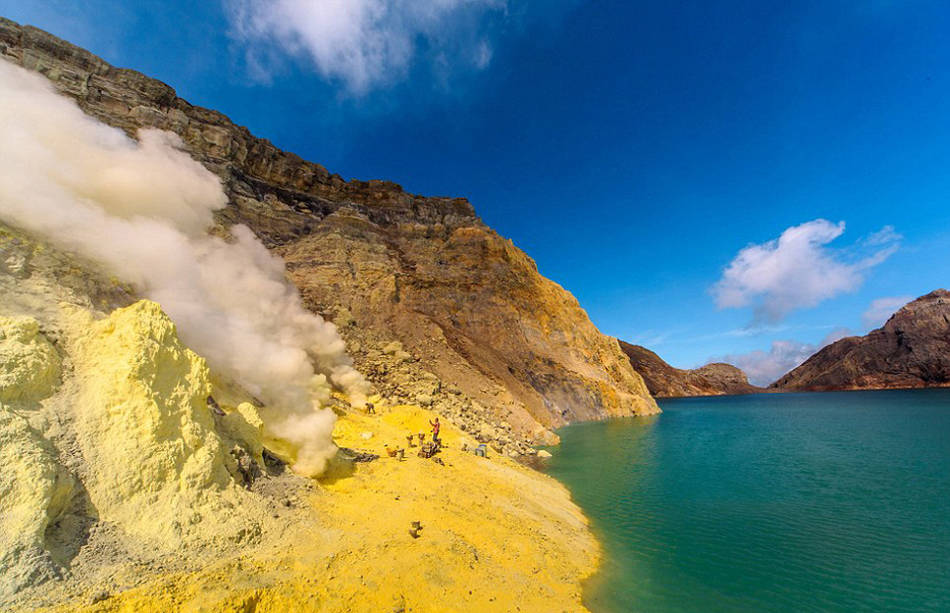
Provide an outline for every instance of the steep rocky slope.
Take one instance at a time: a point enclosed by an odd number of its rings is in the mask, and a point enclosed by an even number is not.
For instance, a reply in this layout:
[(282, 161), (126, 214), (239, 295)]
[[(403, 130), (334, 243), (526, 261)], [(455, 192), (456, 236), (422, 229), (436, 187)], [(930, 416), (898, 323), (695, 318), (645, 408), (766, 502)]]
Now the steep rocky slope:
[(766, 390), (750, 384), (745, 374), (738, 368), (732, 365), (723, 363), (712, 363), (697, 369), (686, 370), (672, 367), (655, 353), (644, 347), (620, 341), (621, 348), (628, 357), (633, 367), (643, 378), (651, 394), (657, 397), (679, 397), (759, 393)]
[(950, 385), (950, 291), (938, 289), (909, 303), (896, 312), (883, 326), (862, 337), (847, 337), (827, 346), (770, 386), (776, 389), (791, 391), (808, 391), (935, 387)]
[(46, 75), (60, 92), (75, 98), (85, 112), (132, 135), (141, 127), (155, 127), (179, 133), (191, 155), (223, 180), (230, 204), (217, 215), (217, 232), (227, 236), (229, 225), (243, 222), (286, 261), (290, 277), (299, 287), (309, 308), (336, 321), (359, 368), (393, 401), (413, 401), (429, 406), (508, 454), (530, 453), (529, 443), (556, 441), (550, 430), (573, 421), (658, 411), (642, 380), (620, 350), (618, 342), (599, 333), (571, 294), (539, 274), (533, 260), (482, 223), (464, 198), (423, 198), (405, 192), (397, 185), (383, 181), (348, 181), (254, 136), (218, 112), (196, 107), (177, 97), (173, 88), (132, 70), (114, 68), (96, 56), (37, 29), (0, 19), (0, 57)]
[[(371, 416), (337, 403), (336, 444), (383, 457), (365, 464), (338, 459), (320, 482), (298, 476), (263, 452), (264, 439), (257, 405), (240, 390), (224, 385), (202, 358), (183, 345), (172, 322), (153, 301), (136, 301), (125, 286), (88, 268), (88, 264), (0, 225), (0, 477), (0, 611), (244, 611), (269, 612), (362, 610), (445, 610), (434, 603), (450, 602), (469, 610), (582, 610), (579, 585), (595, 569), (599, 552), (585, 520), (564, 489), (552, 479), (493, 452), (485, 459), (463, 451), (475, 441), (447, 423), (440, 463), (409, 454), (405, 459), (387, 457), (386, 445), (405, 444), (405, 433), (421, 431), (435, 415), (421, 408), (380, 402)], [(407, 532), (413, 521), (422, 521), (423, 534), (415, 539)]]

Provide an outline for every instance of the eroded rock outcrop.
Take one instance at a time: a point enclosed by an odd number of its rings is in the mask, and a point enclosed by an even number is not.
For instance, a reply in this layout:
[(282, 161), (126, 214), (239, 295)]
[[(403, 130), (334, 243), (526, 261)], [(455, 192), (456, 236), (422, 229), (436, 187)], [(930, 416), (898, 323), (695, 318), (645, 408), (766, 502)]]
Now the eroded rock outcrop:
[(655, 353), (644, 347), (620, 341), (620, 345), (636, 371), (641, 374), (651, 394), (657, 397), (679, 397), (759, 393), (767, 390), (750, 384), (744, 372), (735, 366), (724, 363), (712, 363), (696, 369), (680, 369), (672, 367)]
[(950, 291), (938, 289), (909, 303), (896, 312), (883, 326), (862, 337), (847, 337), (825, 347), (770, 386), (775, 389), (793, 391), (814, 391), (937, 387), (950, 386)]
[(171, 87), (131, 70), (115, 68), (96, 56), (44, 32), (0, 19), (0, 57), (46, 75), (59, 91), (74, 98), (85, 112), (134, 136), (141, 127), (161, 128), (179, 134), (190, 154), (222, 179), (230, 204), (218, 214), (216, 232), (226, 235), (231, 224), (244, 223), (286, 260), (290, 276), (300, 289), (310, 309), (332, 319), (346, 313), (341, 330), (359, 369), (398, 400), (418, 394), (412, 386), (391, 378), (380, 349), (398, 340), (409, 357), (399, 362), (407, 382), (417, 381), (428, 373), (453, 386), (440, 386), (430, 395), (432, 408), (472, 430), (490, 426), (491, 437), (510, 453), (527, 453), (531, 443), (556, 441), (550, 430), (573, 421), (654, 412), (658, 409), (642, 380), (620, 350), (617, 341), (600, 334), (571, 294), (539, 274), (533, 260), (479, 221), (470, 203), (460, 198), (428, 198), (406, 193), (398, 185), (383, 181), (348, 181), (254, 136), (221, 114), (180, 100)]

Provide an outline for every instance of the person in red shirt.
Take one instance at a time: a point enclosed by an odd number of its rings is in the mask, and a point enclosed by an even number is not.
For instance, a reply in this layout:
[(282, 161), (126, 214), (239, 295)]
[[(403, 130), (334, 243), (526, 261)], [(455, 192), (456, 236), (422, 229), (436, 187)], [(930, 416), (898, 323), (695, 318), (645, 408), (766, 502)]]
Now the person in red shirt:
[(436, 417), (434, 422), (430, 421), (430, 425), (432, 426), (432, 437), (433, 441), (436, 445), (441, 446), (441, 440), (439, 439), (440, 425), (439, 419), (440, 418)]

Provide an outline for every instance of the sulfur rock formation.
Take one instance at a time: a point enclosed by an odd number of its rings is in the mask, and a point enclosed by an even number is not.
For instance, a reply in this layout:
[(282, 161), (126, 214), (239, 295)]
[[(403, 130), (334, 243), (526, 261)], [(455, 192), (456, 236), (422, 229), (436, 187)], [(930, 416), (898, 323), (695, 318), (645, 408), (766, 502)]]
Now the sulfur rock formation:
[(26, 417), (34, 405), (48, 397), (57, 385), (60, 373), (60, 360), (57, 351), (39, 331), (37, 320), (26, 317), (0, 317), (0, 465), (5, 473), (0, 482), (0, 573), (4, 580), (0, 584), (0, 603), (24, 586), (56, 576), (55, 551), (47, 532), (64, 512), (72, 496), (75, 485), (73, 477), (58, 463), (55, 451)]
[(225, 416), (214, 416), (206, 400), (217, 391), (204, 360), (182, 345), (170, 320), (154, 302), (137, 301), (128, 288), (96, 272), (92, 266), (0, 224), (0, 467), (0, 609), (7, 610), (66, 599), (71, 590), (96, 586), (100, 590), (147, 575), (138, 565), (186, 569), (199, 562), (204, 551), (218, 555), (260, 543), (270, 534), (294, 529), (292, 518), (278, 527), (270, 512), (281, 502), (247, 487), (246, 467), (261, 463), (262, 434), (252, 405), (223, 404)]
[[(6, 265), (0, 269), (0, 313), (0, 349), (0, 533), (0, 604), (40, 602), (57, 591), (32, 592), (53, 579), (94, 582), (116, 575), (115, 561), (122, 573), (131, 559), (139, 563), (194, 558), (193, 552), (208, 548), (221, 552), (255, 543), (273, 523), (267, 510), (276, 503), (246, 490), (239, 457), (260, 458), (261, 430), (247, 423), (253, 410), (226, 406), (228, 414), (219, 419), (243, 427), (219, 425), (206, 403), (213, 389), (205, 361), (180, 344), (173, 324), (154, 302), (138, 301), (104, 316), (93, 308), (94, 297), (119, 297), (111, 281), (88, 271), (87, 265), (0, 227), (0, 244)], [(25, 315), (22, 310), (35, 310), (36, 316)], [(41, 303), (50, 308), (31, 309)]]
[[(482, 223), (468, 202), (459, 198), (429, 198), (408, 194), (392, 182), (345, 180), (255, 137), (219, 113), (188, 104), (166, 85), (130, 70), (114, 68), (96, 56), (41, 31), (0, 19), (0, 57), (46, 75), (59, 91), (74, 98), (87, 113), (134, 136), (139, 128), (154, 127), (178, 133), (191, 155), (223, 180), (229, 205), (217, 213), (217, 232), (225, 236), (233, 223), (243, 223), (286, 261), (289, 275), (301, 291), (309, 309), (337, 322), (357, 366), (391, 401), (417, 402), (447, 416), (481, 440), (511, 454), (532, 453), (531, 444), (557, 441), (551, 430), (572, 421), (657, 412), (657, 407), (639, 375), (631, 367), (616, 341), (599, 333), (572, 295), (540, 274), (530, 258)], [(395, 343), (400, 345), (399, 351), (385, 351)]]
[(47, 397), (58, 384), (61, 369), (60, 358), (56, 350), (44, 335), (40, 333), (38, 322), (31, 317), (0, 317), (0, 402), (11, 403), (20, 403), (34, 401)]
[[(86, 311), (73, 314), (71, 339), (76, 389), (73, 407), (74, 423), (80, 450), (89, 468), (85, 484), (99, 520), (121, 525), (130, 535), (151, 541), (150, 546), (161, 549), (169, 543), (187, 543), (198, 535), (209, 541), (207, 529), (226, 540), (241, 531), (241, 524), (227, 525), (236, 518), (235, 505), (253, 504), (235, 485), (236, 468), (206, 402), (212, 390), (208, 368), (204, 360), (179, 343), (174, 325), (156, 303), (142, 300), (97, 322)], [(244, 443), (254, 454), (262, 442), (252, 435)]]

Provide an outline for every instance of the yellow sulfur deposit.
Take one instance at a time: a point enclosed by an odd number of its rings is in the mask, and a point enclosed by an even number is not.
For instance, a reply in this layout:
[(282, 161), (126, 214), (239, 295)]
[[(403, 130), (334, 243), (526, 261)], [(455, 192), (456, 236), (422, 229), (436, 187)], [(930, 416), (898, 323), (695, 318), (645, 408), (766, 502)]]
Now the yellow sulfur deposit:
[(3, 580), (0, 584), (0, 598), (11, 596), (20, 586), (35, 580), (37, 576), (47, 578), (55, 575), (55, 565), (47, 538), (47, 530), (63, 511), (73, 490), (74, 480), (59, 464), (51, 447), (29, 423), (26, 417), (33, 406), (51, 393), (59, 378), (60, 358), (53, 346), (39, 331), (39, 324), (35, 319), (27, 317), (0, 317), (0, 464), (3, 468), (0, 480), (0, 570)]
[(263, 422), (257, 409), (251, 404), (247, 402), (241, 402), (236, 409), (223, 417), (222, 424), (225, 432), (232, 438), (243, 442), (252, 458), (259, 464), (263, 464), (262, 454), (263, 450)]
[[(4, 610), (125, 612), (486, 611), (581, 611), (581, 582), (594, 571), (600, 554), (584, 518), (560, 484), (497, 454), (483, 459), (461, 448), (475, 443), (445, 422), (440, 462), (416, 456), (417, 448), (406, 448), (408, 433), (428, 432), (435, 414), (417, 407), (377, 405), (375, 414), (350, 412), (338, 419), (333, 437), (339, 446), (382, 457), (363, 464), (337, 458), (320, 481), (308, 480), (276, 465), (263, 466), (262, 413), (233, 389), (219, 393), (224, 416), (212, 413), (207, 398), (217, 392), (204, 360), (179, 343), (174, 325), (154, 302), (141, 301), (98, 318), (86, 309), (65, 308), (57, 325), (63, 364), (60, 378), (60, 355), (31, 322), (19, 320), (5, 325), (34, 332), (17, 336), (19, 345), (4, 345), (2, 372), (17, 372), (18, 398), (32, 408), (0, 407), (1, 510), (0, 567), (6, 592), (0, 592)], [(405, 449), (405, 458), (390, 457), (385, 447)], [(46, 374), (38, 378), (20, 364), (26, 362)], [(39, 382), (63, 379), (58, 388)]]
[[(323, 505), (327, 515), (345, 530), (352, 545), (344, 550), (342, 562), (335, 567), (326, 598), (340, 605), (365, 599), (367, 610), (397, 610), (393, 603), (405, 604), (407, 611), (552, 611), (580, 610), (580, 581), (595, 569), (598, 551), (584, 518), (560, 483), (490, 451), (488, 459), (460, 449), (463, 442), (470, 447), (475, 442), (446, 423), (441, 434), (448, 448), (438, 455), (445, 465), (417, 457), (412, 448), (404, 461), (385, 457), (384, 443), (405, 448), (407, 432), (429, 432), (429, 423), (436, 415), (417, 407), (397, 407), (378, 417), (353, 415), (341, 420), (336, 432), (338, 445), (365, 448), (384, 455), (383, 460), (359, 467), (352, 477), (328, 480)], [(421, 536), (415, 540), (406, 532), (413, 520), (422, 522)], [(368, 444), (361, 437), (367, 431), (374, 433)], [(362, 512), (368, 521), (354, 521)]]
[(174, 325), (154, 302), (142, 301), (115, 311), (106, 319), (93, 322), (85, 312), (77, 311), (73, 317), (72, 352), (79, 388), (74, 410), (79, 443), (91, 474), (85, 485), (101, 520), (118, 523), (126, 532), (154, 542), (154, 547), (177, 548), (183, 541), (228, 538), (240, 530), (242, 522), (235, 517), (241, 507), (251, 503), (245, 493), (237, 487), (226, 465), (228, 454), (205, 401), (211, 391), (207, 363), (179, 342)]
[(0, 584), (0, 598), (12, 596), (15, 591), (38, 575), (48, 578), (55, 575), (54, 550), (47, 540), (47, 530), (63, 511), (73, 490), (74, 481), (58, 463), (50, 448), (28, 424), (26, 420), (8, 407), (0, 404), (0, 462), (5, 473), (0, 482), (0, 574), (3, 580)]
[[(163, 577), (83, 609), (71, 607), (57, 609), (107, 612), (212, 611), (298, 612), (313, 611), (380, 611), (433, 612), (472, 611), (581, 611), (581, 581), (595, 570), (599, 551), (581, 512), (572, 504), (564, 488), (551, 479), (501, 457), (481, 458), (460, 450), (463, 434), (443, 425), (443, 437), (449, 447), (440, 454), (445, 466), (409, 453), (404, 460), (387, 457), (346, 469), (338, 466), (302, 504), (322, 533), (314, 539), (288, 542), (219, 561), (201, 572)], [(337, 422), (336, 441), (385, 455), (384, 444), (405, 446), (405, 433), (422, 431), (435, 415), (415, 407), (397, 407), (379, 416), (348, 415)], [(414, 520), (422, 524), (418, 539), (409, 534)], [(362, 437), (363, 432), (373, 432), (370, 445)]]
[(57, 351), (39, 330), (39, 323), (31, 317), (0, 317), (0, 402), (11, 403), (26, 401), (36, 401), (47, 397), (58, 383), (61, 365)]

